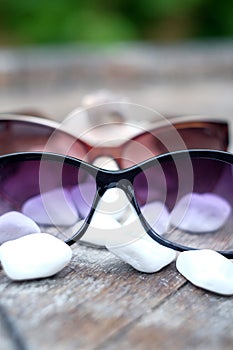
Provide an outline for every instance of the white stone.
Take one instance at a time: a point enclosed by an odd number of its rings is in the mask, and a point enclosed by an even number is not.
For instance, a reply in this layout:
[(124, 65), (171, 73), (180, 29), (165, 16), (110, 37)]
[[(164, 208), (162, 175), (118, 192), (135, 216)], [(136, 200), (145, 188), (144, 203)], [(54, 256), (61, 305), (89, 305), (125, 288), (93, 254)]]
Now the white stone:
[(215, 231), (222, 227), (226, 222), (231, 212), (231, 207), (229, 203), (223, 198), (217, 195), (210, 193), (206, 193), (200, 194), (194, 193), (185, 195), (175, 206), (171, 213), (170, 218), (170, 224), (180, 229), (185, 231), (196, 232), (208, 232)]
[[(106, 242), (111, 241), (119, 233), (116, 233), (116, 229), (120, 228), (121, 226), (120, 222), (124, 220), (124, 216), (127, 216), (130, 209), (130, 204), (128, 199), (123, 191), (117, 188), (113, 188), (105, 192), (98, 205), (95, 212), (90, 225), (85, 234), (81, 239), (82, 241), (96, 245), (101, 246), (105, 246)], [(89, 213), (91, 207), (87, 203), (92, 201), (87, 199), (88, 194), (90, 190), (87, 183), (79, 186), (79, 189), (75, 188), (72, 191), (73, 198), (76, 204), (76, 206), (81, 215), (84, 217)], [(85, 193), (82, 197), (80, 193)], [(86, 196), (86, 200), (84, 200), (84, 196)], [(93, 194), (93, 187), (92, 192)]]
[(69, 191), (65, 189), (63, 190), (59, 188), (50, 191), (33, 197), (27, 200), (24, 204), (22, 208), (22, 212), (26, 215), (33, 219), (36, 223), (44, 225), (65, 226), (69, 226), (73, 225), (78, 221), (79, 217), (75, 206), (72, 200), (71, 195)]
[[(164, 234), (167, 230), (168, 225), (169, 221), (169, 213), (166, 207), (162, 202), (156, 201), (155, 202), (151, 202), (143, 206), (141, 210), (143, 215), (152, 228), (160, 235)], [(125, 226), (130, 225), (135, 224), (136, 226), (136, 221), (138, 221), (138, 216), (136, 212), (132, 212), (130, 216), (128, 218), (124, 223)]]
[(28, 235), (15, 240), (4, 243), (0, 248), (1, 263), (4, 270), (8, 277), (14, 280), (24, 280), (48, 277), (54, 275), (68, 265), (72, 257), (72, 250), (67, 244), (53, 236), (46, 233), (37, 233)]
[(102, 197), (96, 209), (99, 213), (110, 215), (115, 219), (119, 221), (121, 221), (128, 212), (129, 211), (130, 203), (124, 191), (118, 188), (114, 188), (107, 190)]
[(99, 246), (105, 246), (106, 242), (111, 242), (114, 238), (115, 234), (117, 236), (121, 230), (121, 224), (114, 219), (111, 215), (104, 214), (96, 212), (93, 217), (89, 226), (87, 230), (81, 239), (84, 242), (90, 243)]
[(16, 239), (29, 234), (35, 233), (39, 233), (40, 229), (38, 225), (30, 218), (26, 216), (19, 212), (13, 211), (7, 213), (2, 215), (0, 218), (0, 244), (1, 244), (7, 241)]
[(231, 261), (220, 254), (212, 250), (204, 249), (203, 250), (187, 251), (181, 253), (178, 257), (176, 262), (176, 266), (179, 272), (188, 280), (195, 285), (199, 287), (219, 294), (226, 295), (233, 295), (233, 265)]
[(120, 245), (113, 245), (109, 244), (105, 246), (107, 249), (122, 260), (127, 263), (140, 272), (151, 273), (157, 272), (167, 265), (171, 263), (176, 257), (176, 252), (173, 250), (163, 246), (159, 244), (147, 235), (143, 236), (143, 237), (133, 240), (129, 243), (124, 244)]
[(90, 226), (94, 228), (98, 228), (106, 230), (113, 230), (121, 227), (121, 224), (114, 219), (111, 215), (104, 214), (96, 212), (92, 218), (90, 225)]
[[(146, 233), (139, 220), (138, 221), (138, 216), (128, 202), (121, 201), (121, 204), (124, 203), (125, 207), (118, 207), (122, 211), (120, 215), (116, 215), (104, 214), (104, 206), (98, 206), (90, 225), (81, 239), (81, 241), (99, 246), (104, 246), (121, 245), (130, 243), (138, 238), (151, 239)], [(166, 231), (169, 215), (165, 206), (160, 202), (155, 202), (149, 204), (142, 209), (146, 212), (148, 219), (150, 214), (152, 217), (157, 216), (157, 221), (154, 225), (154, 229), (161, 235)], [(106, 196), (103, 202), (107, 205), (112, 205), (118, 198), (122, 191), (116, 192), (107, 191), (105, 194)], [(130, 212), (132, 212), (122, 226), (116, 219), (121, 219)], [(123, 198), (123, 200), (127, 200), (127, 198)], [(120, 199), (122, 199), (121, 195)]]

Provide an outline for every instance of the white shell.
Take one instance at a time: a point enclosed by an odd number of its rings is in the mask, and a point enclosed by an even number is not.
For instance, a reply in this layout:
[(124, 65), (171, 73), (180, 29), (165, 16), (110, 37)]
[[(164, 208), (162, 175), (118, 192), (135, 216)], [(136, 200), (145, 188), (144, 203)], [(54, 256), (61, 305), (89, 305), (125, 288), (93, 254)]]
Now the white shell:
[(13, 211), (7, 213), (2, 215), (0, 218), (0, 244), (1, 244), (7, 241), (16, 239), (29, 234), (33, 233), (37, 233), (41, 232), (39, 227), (33, 220), (19, 212)]
[(195, 285), (199, 287), (219, 294), (226, 295), (233, 295), (233, 266), (232, 262), (220, 254), (212, 250), (204, 249), (203, 250), (187, 251), (181, 253), (178, 257), (176, 262), (176, 266), (179, 272), (188, 280)]
[(175, 206), (170, 216), (170, 224), (181, 229), (181, 230), (193, 232), (209, 232), (217, 230), (224, 225), (228, 218), (231, 212), (231, 207), (227, 201), (219, 196), (211, 193), (206, 193), (200, 194), (194, 193), (185, 195)]
[(17, 280), (23, 280), (47, 277), (55, 274), (69, 264), (72, 256), (72, 250), (67, 244), (53, 236), (45, 233), (37, 233), (28, 235), (15, 240), (4, 243), (0, 248), (1, 263), (5, 272), (10, 279)]
[(74, 224), (78, 221), (79, 217), (77, 211), (71, 197), (71, 193), (67, 190), (55, 189), (48, 192), (33, 197), (27, 200), (24, 204), (22, 210), (23, 213), (33, 219), (36, 223), (44, 225), (54, 225), (69, 226)]
[(134, 240), (127, 244), (117, 245), (106, 245), (107, 249), (122, 260), (130, 265), (137, 270), (142, 272), (149, 273), (153, 273), (158, 271), (173, 261), (176, 257), (176, 252), (173, 250), (163, 246), (159, 244), (152, 239), (147, 235), (142, 237)]

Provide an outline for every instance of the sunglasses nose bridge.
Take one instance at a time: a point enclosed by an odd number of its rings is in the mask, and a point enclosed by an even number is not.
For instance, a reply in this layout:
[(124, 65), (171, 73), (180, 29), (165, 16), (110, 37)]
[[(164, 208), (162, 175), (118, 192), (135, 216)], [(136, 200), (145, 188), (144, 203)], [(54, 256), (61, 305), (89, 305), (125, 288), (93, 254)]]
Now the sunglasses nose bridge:
[(121, 176), (116, 182), (113, 186), (123, 191), (128, 199), (128, 200), (135, 208), (135, 197), (133, 185), (131, 179), (128, 178), (124, 176)]
[(97, 182), (99, 186), (99, 193), (102, 197), (106, 191), (110, 189), (117, 188), (122, 190), (126, 193), (127, 197), (131, 199), (134, 194), (133, 186), (131, 178), (127, 176), (124, 171), (111, 172), (107, 171), (102, 171), (102, 172), (98, 174)]
[(135, 203), (134, 193), (133, 191), (133, 187), (130, 181), (121, 174), (111, 174), (108, 182), (103, 185), (98, 189), (99, 199), (95, 209), (97, 213), (109, 214), (118, 221), (120, 222), (129, 216), (133, 209), (133, 208), (137, 210)]

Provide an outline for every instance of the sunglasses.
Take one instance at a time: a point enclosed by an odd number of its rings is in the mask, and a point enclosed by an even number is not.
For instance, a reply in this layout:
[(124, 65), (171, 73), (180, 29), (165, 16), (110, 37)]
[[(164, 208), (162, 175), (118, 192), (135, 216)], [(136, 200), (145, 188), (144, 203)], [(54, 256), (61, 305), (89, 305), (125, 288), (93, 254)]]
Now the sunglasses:
[[(67, 155), (92, 163), (99, 157), (109, 157), (115, 160), (119, 168), (124, 169), (150, 158), (169, 152), (186, 149), (212, 149), (226, 151), (228, 146), (228, 124), (224, 121), (218, 121), (210, 120), (206, 117), (189, 117), (171, 118), (168, 125), (161, 125), (164, 123), (156, 123), (147, 130), (141, 129), (134, 127), (134, 134), (137, 129), (137, 135), (127, 137), (127, 123), (113, 123), (111, 126), (105, 125), (93, 128), (87, 136), (89, 141), (79, 138), (63, 129), (63, 126), (56, 122), (45, 118), (17, 115), (12, 115), (2, 114), (0, 117), (0, 155), (20, 152), (43, 151)], [(101, 140), (105, 139), (110, 130), (116, 135), (125, 135), (123, 140), (120, 144), (114, 145), (98, 142), (96, 145), (91, 143), (96, 134), (101, 135)]]
[[(163, 245), (179, 251), (205, 248), (217, 250), (229, 258), (233, 258), (233, 240), (232, 236), (233, 214), (232, 208), (233, 202), (233, 155), (228, 152), (204, 150), (187, 150), (170, 153), (149, 159), (130, 168), (114, 171), (98, 168), (78, 159), (50, 153), (34, 152), (0, 156), (0, 214), (15, 211), (21, 212), (35, 221), (40, 227), (42, 232), (48, 232), (65, 241), (70, 245), (79, 240), (85, 233), (91, 223), (104, 195), (115, 188), (122, 191), (139, 219), (143, 228), (152, 239)], [(165, 209), (168, 215), (164, 231), (159, 231), (158, 224), (162, 217)], [(1, 243), (5, 241), (4, 233), (0, 234)]]

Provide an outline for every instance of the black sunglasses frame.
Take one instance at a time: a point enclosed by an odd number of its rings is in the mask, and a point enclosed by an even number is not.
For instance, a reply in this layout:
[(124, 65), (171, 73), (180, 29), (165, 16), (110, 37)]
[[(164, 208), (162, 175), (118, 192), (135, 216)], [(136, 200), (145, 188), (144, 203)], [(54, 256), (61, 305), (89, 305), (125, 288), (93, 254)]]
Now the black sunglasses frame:
[[(132, 167), (121, 170), (112, 171), (99, 168), (76, 158), (53, 153), (37, 152), (30, 152), (17, 153), (6, 155), (0, 157), (0, 171), (7, 164), (22, 161), (44, 160), (49, 161), (54, 161), (68, 164), (77, 168), (81, 168), (96, 179), (96, 193), (89, 213), (80, 229), (69, 239), (65, 241), (69, 246), (77, 242), (85, 233), (90, 223), (100, 199), (108, 189), (117, 187), (123, 190), (137, 213), (140, 221), (147, 234), (154, 240), (160, 244), (169, 248), (179, 251), (196, 250), (195, 248), (189, 247), (172, 242), (159, 235), (147, 222), (143, 216), (134, 194), (133, 182), (136, 176), (152, 166), (155, 162), (161, 164), (164, 162), (170, 161), (175, 159), (178, 160), (188, 156), (191, 159), (211, 159), (225, 162), (233, 165), (233, 154), (228, 152), (208, 150), (196, 150), (190, 150), (173, 152), (154, 157)], [(228, 251), (217, 251), (228, 258), (233, 258), (233, 251), (226, 250)]]

